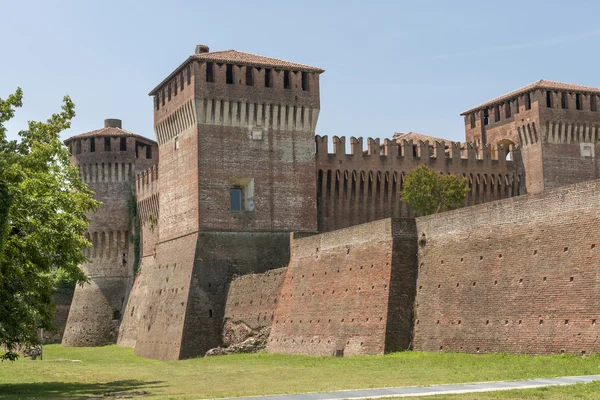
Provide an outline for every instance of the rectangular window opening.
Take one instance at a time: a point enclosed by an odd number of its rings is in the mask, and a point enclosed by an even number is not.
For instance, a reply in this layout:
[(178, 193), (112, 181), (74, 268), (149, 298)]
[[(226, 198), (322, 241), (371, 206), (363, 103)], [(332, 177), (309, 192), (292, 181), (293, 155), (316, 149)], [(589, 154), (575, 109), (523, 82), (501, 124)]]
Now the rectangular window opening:
[(111, 149), (111, 141), (110, 137), (105, 137), (104, 140), (104, 151), (110, 151)]
[(595, 95), (590, 95), (590, 110), (593, 111), (597, 111), (597, 96)]
[(253, 67), (249, 66), (247, 66), (246, 69), (246, 85), (248, 86), (252, 86), (254, 85), (253, 78)]
[(120, 151), (126, 151), (127, 149), (127, 142), (125, 137), (121, 137), (120, 140)]
[(95, 152), (95, 138), (91, 138), (90, 141), (90, 152)]
[(174, 77), (176, 78), (173, 81), (173, 86), (174, 96), (177, 96), (178, 92), (178, 77)]
[(546, 107), (548, 108), (552, 108), (552, 92), (550, 91), (546, 91)]
[(531, 108), (531, 98), (530, 93), (526, 93), (528, 94), (525, 94), (525, 108), (526, 110), (530, 110)]
[(489, 110), (487, 109), (486, 108), (483, 112), (483, 120), (484, 126), (487, 125), (489, 125)]
[(511, 104), (512, 103), (508, 102), (504, 104), (505, 110), (505, 118), (507, 118), (507, 119), (511, 117)]
[(146, 159), (151, 159), (152, 157), (152, 147), (150, 146), (146, 146)]
[(187, 74), (187, 85), (190, 85), (191, 83), (191, 68), (188, 66), (186, 70)]
[(309, 76), (307, 72), (302, 72), (302, 76), (301, 74), (302, 80), (302, 90), (307, 91), (309, 90)]
[(290, 75), (290, 71), (284, 71), (284, 89), (289, 89), (291, 88)]
[(576, 110), (582, 110), (581, 98), (581, 94), (577, 93), (575, 94), (576, 106)]
[(561, 108), (563, 109), (567, 109), (568, 107), (568, 101), (567, 94), (566, 92), (562, 92), (561, 95)]
[(155, 94), (155, 109), (158, 110), (159, 110), (160, 104), (160, 97), (158, 93), (156, 96)]
[(517, 98), (519, 97), (515, 98), (514, 103), (514, 114), (518, 114), (519, 112), (519, 98)]
[(473, 113), (471, 114), (470, 115), (470, 124), (471, 128), (475, 128), (476, 126), (475, 114)]
[(213, 64), (212, 62), (208, 62), (207, 64), (206, 62), (206, 82), (214, 82), (213, 68)]
[(268, 88), (272, 87), (272, 70), (270, 69), (265, 69), (265, 87), (269, 87)]
[(230, 188), (230, 207), (231, 211), (243, 211), (243, 208), (242, 190), (241, 188)]
[(499, 105), (496, 105), (494, 109), (494, 122), (499, 122), (500, 120), (500, 109)]
[(76, 154), (81, 154), (81, 140), (77, 140), (76, 143)]
[(234, 77), (233, 74), (233, 65), (231, 64), (226, 64), (226, 83), (229, 84), (233, 84)]
[(168, 84), (167, 87), (167, 91), (168, 101), (171, 101), (171, 96), (172, 92), (171, 88), (171, 84)]

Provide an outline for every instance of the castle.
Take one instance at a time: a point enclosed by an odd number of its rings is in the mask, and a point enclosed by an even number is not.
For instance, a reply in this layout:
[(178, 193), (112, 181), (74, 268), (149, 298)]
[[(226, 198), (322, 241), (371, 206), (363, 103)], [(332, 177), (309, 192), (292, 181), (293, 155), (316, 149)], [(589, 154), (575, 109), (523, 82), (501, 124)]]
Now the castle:
[[(63, 346), (96, 346), (111, 343), (133, 347), (136, 355), (167, 360), (196, 357), (223, 343), (223, 330), (241, 326), (251, 332), (268, 330), (267, 351), (322, 355), (380, 354), (400, 350), (542, 353), (589, 353), (599, 351), (600, 243), (597, 204), (600, 197), (599, 168), (595, 158), (600, 124), (599, 89), (541, 80), (464, 112), (466, 142), (460, 144), (415, 133), (399, 134), (387, 140), (333, 137), (333, 153), (328, 152), (328, 137), (314, 136), (320, 109), (319, 79), (323, 69), (233, 50), (210, 52), (208, 46), (198, 45), (194, 53), (153, 89), (156, 142), (122, 129), (121, 120), (105, 120), (105, 128), (66, 139), (72, 160), (103, 205), (92, 217), (86, 237), (94, 244), (83, 267), (91, 282), (76, 288), (63, 338)], [(406, 174), (421, 164), (445, 174), (458, 174), (468, 179), (469, 191), (463, 209), (417, 218), (400, 198)]]

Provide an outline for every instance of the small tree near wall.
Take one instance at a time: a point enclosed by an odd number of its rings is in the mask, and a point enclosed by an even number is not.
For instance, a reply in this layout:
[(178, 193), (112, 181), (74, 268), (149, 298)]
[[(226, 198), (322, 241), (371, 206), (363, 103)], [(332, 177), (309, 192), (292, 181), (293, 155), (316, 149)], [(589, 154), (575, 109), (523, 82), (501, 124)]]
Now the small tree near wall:
[(446, 175), (440, 174), (426, 166), (420, 166), (412, 171), (407, 175), (402, 195), (402, 199), (407, 202), (416, 215), (428, 215), (461, 207), (464, 199), (469, 190), (467, 184), (467, 180), (456, 175)]

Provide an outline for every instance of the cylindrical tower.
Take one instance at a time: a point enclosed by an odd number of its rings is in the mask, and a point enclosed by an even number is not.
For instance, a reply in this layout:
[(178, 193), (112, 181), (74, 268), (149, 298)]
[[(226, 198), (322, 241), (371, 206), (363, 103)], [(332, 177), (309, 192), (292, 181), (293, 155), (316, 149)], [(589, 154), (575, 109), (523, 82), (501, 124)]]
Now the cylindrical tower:
[(133, 278), (138, 239), (132, 220), (135, 210), (135, 175), (140, 172), (157, 164), (158, 156), (157, 145), (154, 141), (122, 129), (121, 120), (115, 119), (106, 119), (102, 129), (74, 136), (64, 141), (71, 153), (71, 162), (80, 167), (82, 179), (95, 193), (95, 198), (103, 203), (96, 212), (90, 216), (90, 225), (86, 236), (93, 246), (87, 250), (88, 261), (81, 266), (90, 282), (76, 288), (62, 342), (63, 346), (97, 346), (115, 343), (122, 314)]

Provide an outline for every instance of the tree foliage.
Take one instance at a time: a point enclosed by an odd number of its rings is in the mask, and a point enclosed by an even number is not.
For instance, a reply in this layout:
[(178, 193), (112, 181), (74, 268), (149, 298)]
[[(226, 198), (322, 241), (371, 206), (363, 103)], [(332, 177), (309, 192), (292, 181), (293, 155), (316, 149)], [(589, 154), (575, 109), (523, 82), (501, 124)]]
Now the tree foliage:
[(407, 175), (402, 193), (402, 199), (407, 202), (413, 211), (419, 215), (427, 215), (453, 209), (460, 207), (468, 191), (467, 180), (456, 175), (446, 175), (440, 174), (431, 169), (426, 166), (420, 166), (412, 171)]
[(93, 194), (82, 181), (77, 168), (69, 164), (69, 155), (59, 136), (60, 132), (70, 127), (70, 122), (74, 115), (74, 104), (68, 96), (64, 98), (61, 112), (54, 114), (45, 122), (29, 121), (27, 129), (19, 132), (20, 140), (8, 141), (5, 123), (13, 117), (16, 108), (22, 106), (22, 91), (18, 88), (15, 93), (0, 101), (0, 346), (4, 351), (0, 358), (14, 360), (17, 356), (15, 350), (20, 346), (32, 346), (39, 343), (38, 332), (40, 328), (53, 329), (54, 305), (52, 295), (57, 275), (64, 279), (82, 283), (87, 279), (77, 265), (85, 261), (82, 250), (90, 245), (83, 235), (88, 225), (87, 213), (96, 209), (99, 204), (92, 198)]

